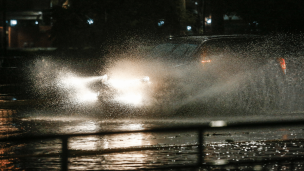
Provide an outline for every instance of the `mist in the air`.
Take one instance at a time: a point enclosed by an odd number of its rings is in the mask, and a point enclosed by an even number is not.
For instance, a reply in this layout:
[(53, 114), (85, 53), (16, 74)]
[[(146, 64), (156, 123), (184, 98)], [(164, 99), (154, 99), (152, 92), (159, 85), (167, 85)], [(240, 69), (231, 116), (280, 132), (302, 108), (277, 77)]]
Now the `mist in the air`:
[[(96, 93), (107, 93), (95, 82), (100, 82), (102, 77), (106, 74), (110, 83), (115, 83), (125, 87), (114, 92), (126, 96), (119, 98), (119, 94), (106, 100), (112, 100), (111, 113), (120, 112), (133, 112), (114, 108), (129, 108), (146, 109), (139, 111), (154, 114), (169, 114), (187, 116), (208, 115), (215, 114), (219, 115), (282, 112), (296, 112), (302, 110), (303, 95), (302, 88), (303, 81), (301, 60), (303, 55), (301, 50), (303, 46), (301, 35), (296, 38), (290, 35), (278, 35), (267, 38), (264, 42), (234, 49), (226, 49), (221, 53), (213, 55), (210, 63), (205, 64), (195, 61), (185, 63), (171, 59), (166, 59), (156, 55), (149, 55), (149, 46), (144, 46), (136, 41), (136, 49), (134, 44), (130, 43), (130, 48), (122, 53), (114, 51), (107, 56), (105, 61), (91, 76), (83, 75), (82, 71), (73, 69), (73, 63), (62, 60), (56, 60), (52, 57), (41, 57), (35, 60), (31, 68), (32, 81), (34, 90), (39, 97), (52, 99), (50, 106), (54, 104), (58, 108), (71, 109), (76, 108), (91, 109), (96, 108), (102, 114), (107, 115), (109, 105), (104, 105), (105, 101), (96, 98)], [(283, 77), (275, 58), (283, 57), (286, 61), (287, 72)], [(133, 86), (129, 80), (139, 80), (145, 77), (149, 77), (149, 82)], [(145, 49), (142, 51), (137, 48)], [(129, 92), (135, 95), (131, 96)]]

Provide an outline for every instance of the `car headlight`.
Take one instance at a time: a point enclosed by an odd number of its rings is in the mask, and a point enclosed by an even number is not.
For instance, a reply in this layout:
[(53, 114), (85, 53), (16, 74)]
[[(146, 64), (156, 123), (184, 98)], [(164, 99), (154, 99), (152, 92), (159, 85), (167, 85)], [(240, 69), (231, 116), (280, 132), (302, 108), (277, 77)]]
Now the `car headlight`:
[(112, 99), (119, 102), (127, 104), (140, 105), (144, 99), (145, 98), (146, 90), (146, 85), (150, 83), (150, 78), (147, 76), (144, 77), (139, 79), (129, 78), (131, 79), (125, 78), (119, 78), (111, 77), (110, 79), (107, 74), (103, 75), (101, 81), (104, 86), (106, 87), (102, 87), (102, 91), (97, 95), (103, 99)]
[(147, 76), (146, 76), (140, 80), (142, 80), (142, 82), (148, 82), (146, 83), (150, 82), (150, 78)]

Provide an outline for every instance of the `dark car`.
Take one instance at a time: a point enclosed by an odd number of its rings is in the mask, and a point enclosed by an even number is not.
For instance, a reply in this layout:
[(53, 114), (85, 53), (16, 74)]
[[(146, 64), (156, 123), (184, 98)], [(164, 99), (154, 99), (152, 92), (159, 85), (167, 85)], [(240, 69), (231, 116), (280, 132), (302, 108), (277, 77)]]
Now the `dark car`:
[[(154, 47), (151, 52), (153, 58), (159, 58), (170, 63), (176, 68), (175, 71), (182, 70), (184, 75), (176, 80), (175, 89), (180, 89), (181, 95), (175, 90), (170, 97), (175, 96), (182, 96), (182, 105), (194, 101), (208, 101), (217, 105), (219, 103), (227, 107), (258, 108), (275, 108), (280, 105), (280, 99), (283, 93), (285, 78), (288, 73), (288, 67), (286, 67), (285, 58), (288, 54), (287, 50), (282, 46), (278, 45), (277, 42), (271, 41), (266, 37), (250, 35), (232, 35), (230, 36), (198, 36), (180, 37), (172, 38)], [(154, 81), (153, 76), (150, 81)]]
[(157, 58), (161, 58), (166, 60), (170, 60), (175, 63), (179, 63), (183, 65), (191, 62), (197, 62), (202, 63), (205, 68), (209, 66), (206, 64), (211, 64), (224, 61), (226, 66), (229, 66), (232, 62), (241, 63), (245, 66), (248, 62), (250, 66), (257, 65), (255, 68), (271, 60), (275, 60), (277, 64), (281, 67), (283, 75), (286, 75), (286, 68), (285, 61), (283, 57), (283, 51), (282, 47), (277, 47), (272, 44), (267, 43), (267, 38), (259, 36), (245, 35), (237, 35), (235, 36), (196, 36), (182, 37), (170, 38), (169, 40), (155, 46), (150, 52), (153, 56)]
[[(288, 67), (285, 62), (288, 50), (274, 41), (270, 41), (267, 37), (251, 35), (234, 35), (222, 36), (200, 36), (172, 37), (167, 40), (158, 43), (149, 51), (144, 55), (144, 59), (148, 61), (146, 66), (140, 69), (140, 72), (145, 69), (145, 74), (131, 81), (140, 87), (132, 89), (133, 93), (137, 94), (137, 91), (146, 94), (142, 98), (147, 97), (157, 106), (161, 106), (167, 110), (177, 109), (194, 103), (223, 110), (232, 109), (237, 110), (241, 109), (253, 111), (256, 110), (272, 110), (282, 106), (282, 97), (285, 90), (285, 79), (288, 74)], [(103, 79), (103, 83), (107, 87), (106, 91), (111, 92), (111, 96), (116, 93), (119, 94), (128, 94), (129, 89), (122, 89), (120, 88), (132, 87), (130, 81), (122, 82), (112, 79), (110, 74), (110, 79)], [(123, 99), (126, 102), (132, 102), (137, 96), (130, 97)], [(100, 99), (106, 98), (106, 93), (101, 93)], [(134, 65), (129, 65), (130, 70), (137, 67)], [(145, 81), (142, 81), (144, 76), (148, 76)], [(122, 72), (127, 73), (127, 69)], [(144, 90), (139, 86), (145, 87)]]
[(223, 106), (226, 108), (239, 108), (251, 110), (260, 109), (274, 109), (281, 105), (281, 99), (284, 92), (285, 78), (288, 73), (288, 67), (286, 67), (285, 58), (288, 54), (286, 49), (265, 37), (252, 35), (231, 35), (227, 36), (199, 36), (173, 37), (163, 42), (156, 45), (149, 53), (150, 58), (158, 59), (168, 64), (169, 72), (176, 73), (170, 75), (162, 81), (157, 77), (150, 76), (151, 83), (155, 83), (156, 90), (153, 95), (160, 100), (159, 104), (164, 104), (164, 101), (170, 102), (174, 106), (178, 107), (199, 101), (205, 102), (211, 104), (216, 107)]

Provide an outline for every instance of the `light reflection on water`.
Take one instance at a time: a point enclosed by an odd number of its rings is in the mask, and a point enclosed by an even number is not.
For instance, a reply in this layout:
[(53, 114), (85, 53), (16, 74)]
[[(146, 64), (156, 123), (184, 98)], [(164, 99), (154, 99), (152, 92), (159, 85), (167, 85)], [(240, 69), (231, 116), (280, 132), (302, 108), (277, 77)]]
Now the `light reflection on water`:
[(143, 130), (144, 129), (143, 124), (125, 124), (127, 125), (123, 125), (123, 129), (128, 130)]
[(21, 134), (20, 133), (20, 129), (22, 129), (15, 126), (17, 125), (14, 123), (14, 115), (16, 114), (16, 110), (10, 110), (0, 109), (0, 138), (4, 138), (8, 136), (17, 135)]
[[(90, 156), (84, 156), (72, 157), (69, 159), (70, 163), (70, 169), (81, 170), (85, 170), (88, 168), (102, 168), (121, 169), (126, 170), (129, 166), (132, 170), (137, 167), (141, 168), (147, 164), (147, 154), (141, 151), (128, 153), (122, 152), (99, 155), (97, 155), (100, 150), (123, 148), (134, 147), (141, 147), (143, 144), (143, 139), (145, 135), (140, 133), (131, 134), (120, 134), (100, 136), (80, 137), (76, 137), (70, 138), (69, 148), (70, 150), (87, 151), (96, 151), (96, 155)], [(146, 144), (149, 145), (149, 143)]]
[[(131, 133), (127, 134), (117, 134), (109, 135), (97, 136), (75, 137), (70, 138), (69, 148), (75, 150), (97, 150), (101, 149), (118, 148), (123, 148), (137, 146), (142, 146), (144, 137), (147, 137), (147, 134), (141, 133)], [(143, 125), (141, 124), (125, 124), (121, 126), (123, 130), (141, 130), (143, 129)], [(83, 126), (84, 128), (87, 123), (88, 128), (93, 128), (90, 130), (94, 130), (97, 126), (91, 122), (85, 122), (80, 126), (76, 128), (80, 128), (84, 131)], [(150, 141), (146, 141), (145, 145), (150, 145)]]
[(95, 137), (84, 137), (78, 138), (79, 137), (75, 138), (70, 138), (69, 141), (68, 147), (69, 145), (70, 149), (83, 150), (97, 150), (99, 146), (99, 138)]
[[(123, 169), (148, 168), (154, 166), (169, 164), (179, 165), (192, 163), (196, 163), (197, 141), (197, 132), (173, 132), (171, 133), (136, 133), (118, 134), (95, 136), (82, 136), (69, 138), (69, 142), (68, 147), (71, 152), (79, 152), (80, 156), (70, 156), (69, 161), (69, 168), (77, 170), (98, 169)], [(195, 121), (185, 120), (181, 121), (151, 120), (130, 120), (124, 119), (108, 120), (96, 119), (87, 117), (30, 117), (20, 119), (8, 116), (14, 116), (14, 111), (10, 110), (2, 112), (1, 125), (2, 132), (12, 131), (14, 134), (16, 129), (21, 134), (45, 134), (92, 133), (100, 131), (120, 131), (143, 130), (151, 128), (179, 125), (190, 125), (203, 121), (198, 119)], [(218, 143), (218, 147), (222, 148), (222, 151), (234, 151), (228, 148), (231, 146), (220, 146), (220, 144), (227, 144), (226, 140), (229, 139), (236, 141), (278, 139), (290, 139), (303, 137), (302, 129), (271, 129), (270, 131), (246, 130), (231, 130), (221, 133), (208, 132), (205, 136), (206, 143)], [(42, 141), (33, 141), (23, 144), (17, 143), (13, 145), (2, 144), (1, 155), (14, 154), (18, 155), (30, 153), (35, 154), (49, 154), (61, 152), (61, 140), (44, 140)], [(36, 158), (30, 158), (24, 159), (20, 158), (6, 159), (1, 160), (1, 169), (19, 168), (23, 169), (29, 167), (33, 164), (38, 167), (51, 163), (57, 167), (60, 167), (60, 158), (46, 158), (39, 160)], [(127, 151), (129, 149), (146, 146), (157, 147), (153, 150)], [(212, 160), (219, 158), (214, 153), (213, 149), (209, 149), (207, 159)], [(127, 149), (123, 152), (115, 151), (117, 148)], [(95, 155), (86, 155), (86, 152), (93, 152)], [(100, 154), (104, 151), (108, 151), (110, 153)], [(225, 159), (225, 154), (220, 156)], [(2, 136), (8, 136), (5, 132)], [(176, 145), (176, 147), (170, 147), (170, 145)], [(205, 122), (208, 119), (204, 118)]]
[(2, 168), (6, 170), (16, 170), (17, 169), (13, 164), (13, 160), (7, 159), (3, 159), (1, 160), (0, 161), (0, 168), (2, 171)]
[(100, 130), (99, 125), (98, 127), (98, 123), (94, 122), (89, 120), (90, 121), (85, 121), (80, 123), (77, 125), (67, 125), (62, 128), (62, 131), (63, 133), (73, 131), (71, 130), (82, 132), (96, 132)]
[[(14, 121), (14, 115), (16, 114), (16, 110), (12, 110), (0, 109), (0, 138), (4, 138), (6, 137), (20, 135), (21, 128), (18, 128)], [(14, 163), (19, 160), (16, 158), (13, 158), (9, 159), (0, 159), (0, 170), (16, 170), (20, 168), (16, 167)], [(10, 150), (15, 147), (19, 147), (18, 146), (11, 144), (11, 145), (4, 143), (0, 143), (0, 156), (4, 156), (10, 153), (14, 153)]]
[(105, 149), (120, 148), (135, 147), (139, 147), (143, 145), (150, 145), (152, 144), (148, 141), (144, 141), (144, 137), (146, 137), (146, 135), (142, 133), (134, 133), (130, 134), (118, 134), (112, 135), (96, 136), (76, 137), (70, 138), (69, 148), (73, 150), (96, 150)]

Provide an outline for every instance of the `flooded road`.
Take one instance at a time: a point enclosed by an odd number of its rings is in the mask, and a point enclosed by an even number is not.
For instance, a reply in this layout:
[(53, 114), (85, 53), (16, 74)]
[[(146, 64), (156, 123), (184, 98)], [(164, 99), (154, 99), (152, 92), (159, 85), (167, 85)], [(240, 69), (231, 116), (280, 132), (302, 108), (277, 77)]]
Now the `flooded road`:
[[(115, 134), (72, 137), (68, 139), (68, 146), (70, 154), (68, 166), (70, 170), (129, 170), (142, 169), (171, 166), (182, 166), (190, 164), (196, 164), (198, 160), (198, 132), (194, 131), (174, 131), (172, 132), (141, 132), (121, 134)], [(268, 115), (261, 119), (261, 116), (231, 117), (205, 117), (187, 118), (165, 119), (146, 119), (139, 117), (136, 119), (106, 119), (98, 117), (65, 115), (55, 116), (40, 113), (24, 114), (20, 111), (11, 109), (3, 109), (0, 114), (1, 120), (1, 138), (24, 135), (74, 134), (85, 133), (93, 133), (103, 131), (115, 132), (118, 131), (133, 131), (157, 128), (184, 127), (202, 124), (207, 124), (215, 120), (224, 120), (228, 123), (236, 123), (244, 121), (252, 122), (280, 120), (287, 120), (303, 119), (302, 113)], [(203, 136), (204, 142), (205, 162), (237, 162), (247, 160), (260, 160), (289, 157), (299, 157), (304, 156), (303, 141), (304, 136), (303, 127), (298, 126), (290, 127), (270, 127), (258, 129), (224, 129), (216, 131), (212, 130), (206, 131)], [(19, 142), (1, 143), (1, 169), (4, 170), (56, 170), (60, 169), (61, 163), (60, 153), (61, 153), (61, 139), (50, 139), (48, 140), (32, 140), (24, 142)], [(273, 164), (269, 164), (262, 167), (277, 169), (290, 166)], [(303, 169), (303, 163), (300, 163), (296, 166), (299, 170)]]

